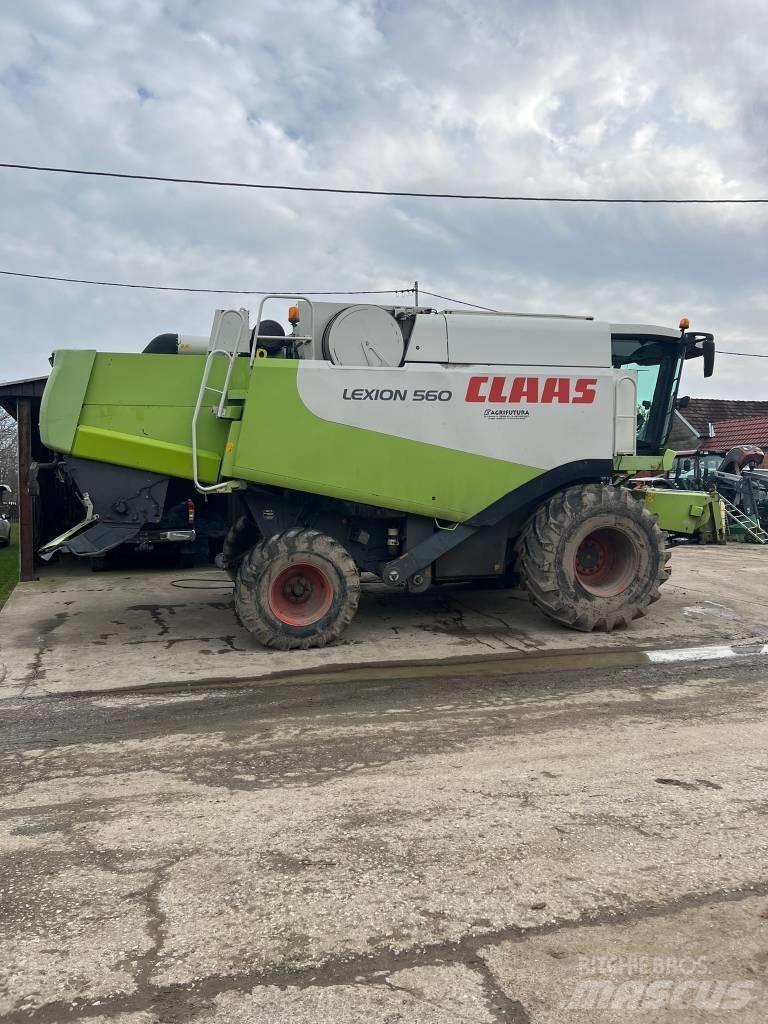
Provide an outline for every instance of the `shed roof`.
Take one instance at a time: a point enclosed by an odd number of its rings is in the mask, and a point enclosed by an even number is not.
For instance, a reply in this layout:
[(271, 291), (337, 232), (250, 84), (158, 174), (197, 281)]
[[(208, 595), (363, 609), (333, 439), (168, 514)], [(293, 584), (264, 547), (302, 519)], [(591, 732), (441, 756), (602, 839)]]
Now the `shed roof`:
[(13, 381), (4, 383), (0, 383), (0, 398), (5, 398), (9, 399), (42, 397), (45, 386), (47, 380), (47, 376), (36, 377)]
[(768, 401), (756, 400), (729, 400), (698, 398), (691, 398), (687, 404), (681, 409), (681, 413), (684, 418), (702, 437), (707, 438), (708, 425), (738, 419), (768, 416)]
[(741, 417), (719, 421), (714, 424), (715, 432), (714, 436), (703, 440), (701, 447), (710, 450), (721, 451), (725, 453), (735, 446), (745, 444), (756, 445), (768, 451), (768, 415), (763, 416)]
[(16, 417), (16, 399), (41, 399), (47, 379), (45, 376), (0, 383), (0, 407), (13, 417)]

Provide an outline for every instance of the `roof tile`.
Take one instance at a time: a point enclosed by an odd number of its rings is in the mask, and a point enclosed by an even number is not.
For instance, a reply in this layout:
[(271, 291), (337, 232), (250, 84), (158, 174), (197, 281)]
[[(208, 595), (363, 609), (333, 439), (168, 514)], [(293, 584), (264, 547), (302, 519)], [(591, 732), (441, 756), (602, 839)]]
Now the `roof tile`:
[(708, 424), (748, 417), (755, 417), (768, 416), (768, 401), (752, 400), (728, 400), (691, 398), (688, 404), (680, 410), (686, 421), (700, 434), (705, 437), (708, 431)]
[(715, 436), (703, 438), (700, 445), (702, 449), (726, 452), (737, 445), (748, 444), (757, 445), (762, 448), (768, 450), (768, 415), (732, 418), (714, 422)]

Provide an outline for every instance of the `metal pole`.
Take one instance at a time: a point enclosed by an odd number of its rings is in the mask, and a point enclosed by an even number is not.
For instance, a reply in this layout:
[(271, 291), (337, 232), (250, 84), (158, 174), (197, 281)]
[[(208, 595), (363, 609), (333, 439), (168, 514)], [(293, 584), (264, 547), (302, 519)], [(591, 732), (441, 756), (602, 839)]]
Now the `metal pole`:
[(19, 559), (20, 581), (25, 582), (35, 580), (34, 563), (34, 535), (33, 504), (29, 489), (29, 471), (32, 458), (32, 439), (31, 400), (19, 398), (16, 403), (18, 438), (18, 497), (19, 519)]
[(419, 290), (418, 281), (415, 281), (414, 284), (415, 302), (415, 306), (418, 307), (419, 303)]

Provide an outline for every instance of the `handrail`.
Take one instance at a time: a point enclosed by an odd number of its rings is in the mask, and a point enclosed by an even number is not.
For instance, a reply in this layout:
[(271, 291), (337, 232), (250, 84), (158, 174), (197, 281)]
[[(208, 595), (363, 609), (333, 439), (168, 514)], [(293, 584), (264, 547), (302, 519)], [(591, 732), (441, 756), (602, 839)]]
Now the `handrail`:
[[(221, 355), (228, 357), (230, 361), (230, 371), (235, 358), (237, 358), (237, 352), (231, 353), (224, 349), (213, 349), (208, 353), (201, 381), (200, 388), (192, 419), (192, 458), (193, 482), (197, 491), (201, 493), (213, 493), (226, 490), (231, 486), (228, 482), (224, 482), (212, 485), (204, 485), (200, 482), (198, 472), (197, 422), (206, 391), (219, 391), (219, 389), (213, 388), (207, 384), (215, 357)], [(226, 395), (226, 387), (221, 392), (221, 398), (224, 399)]]
[[(314, 337), (314, 304), (308, 297), (294, 294), (285, 294), (276, 293), (265, 295), (260, 301), (256, 323), (256, 330), (257, 332), (262, 320), (263, 309), (266, 302), (272, 299), (286, 299), (298, 301), (304, 301), (309, 305), (310, 319), (310, 325), (307, 334), (308, 339)], [(254, 344), (250, 358), (250, 367), (252, 370), (256, 357), (256, 352), (257, 346)], [(305, 340), (303, 336), (300, 340)]]

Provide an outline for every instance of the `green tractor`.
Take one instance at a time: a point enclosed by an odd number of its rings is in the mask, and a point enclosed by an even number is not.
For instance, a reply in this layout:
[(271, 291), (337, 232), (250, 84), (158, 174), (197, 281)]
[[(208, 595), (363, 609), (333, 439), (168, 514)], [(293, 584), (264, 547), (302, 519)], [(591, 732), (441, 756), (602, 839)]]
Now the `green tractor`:
[(239, 509), (224, 545), (223, 564), (235, 582), (235, 606), (242, 623), (265, 645), (281, 649), (319, 647), (340, 636), (359, 604), (361, 572), (372, 573), (389, 586), (419, 592), (440, 584), (521, 581), (537, 609), (564, 626), (586, 631), (626, 627), (655, 601), (669, 573), (667, 533), (718, 541), (724, 536), (720, 504), (713, 495), (623, 486), (636, 474), (668, 471), (674, 453), (665, 449), (684, 361), (701, 357), (705, 375), (713, 373), (714, 343), (710, 334), (636, 324), (608, 324), (591, 318), (446, 311), (415, 307), (292, 301), (285, 322), (264, 319), (265, 298), (252, 327), (248, 310), (218, 310), (209, 337), (158, 336), (139, 355), (73, 350), (56, 351), (41, 410), (41, 436), (77, 489), (86, 512), (83, 522), (43, 548), (43, 556), (61, 548), (84, 557), (98, 556), (162, 520), (163, 511), (190, 480), (201, 494), (231, 493)]

